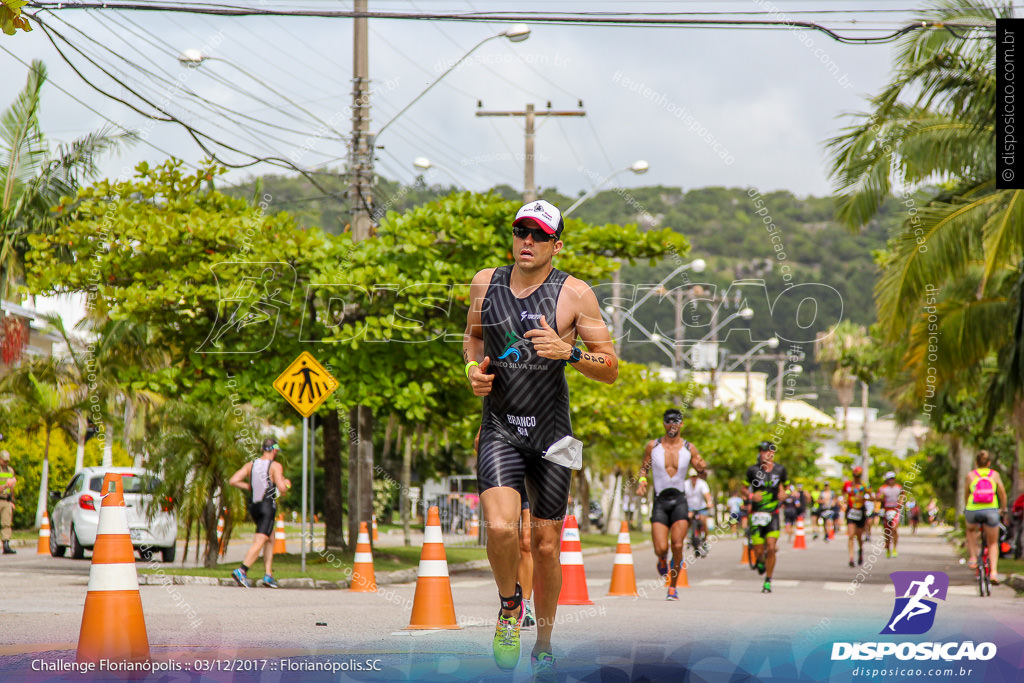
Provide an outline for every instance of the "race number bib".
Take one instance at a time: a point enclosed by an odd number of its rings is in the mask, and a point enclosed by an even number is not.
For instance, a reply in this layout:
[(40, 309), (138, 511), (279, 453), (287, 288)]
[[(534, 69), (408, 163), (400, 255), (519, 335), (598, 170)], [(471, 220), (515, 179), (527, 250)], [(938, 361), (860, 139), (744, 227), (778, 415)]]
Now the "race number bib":
[(894, 509), (889, 509), (885, 511), (885, 517), (886, 521), (892, 521), (896, 519), (899, 515), (898, 510)]
[(864, 510), (859, 508), (852, 508), (847, 511), (847, 519), (853, 521), (858, 521), (863, 518)]
[(772, 516), (770, 512), (759, 512), (753, 513), (751, 520), (752, 526), (768, 526), (771, 522)]

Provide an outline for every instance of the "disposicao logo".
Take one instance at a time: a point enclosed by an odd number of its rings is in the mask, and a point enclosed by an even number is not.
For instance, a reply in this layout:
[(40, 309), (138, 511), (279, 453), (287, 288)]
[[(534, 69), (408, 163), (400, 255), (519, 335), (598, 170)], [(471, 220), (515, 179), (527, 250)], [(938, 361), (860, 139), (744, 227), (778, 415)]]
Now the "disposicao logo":
[(890, 574), (896, 593), (895, 605), (886, 626), (880, 633), (907, 635), (926, 633), (933, 626), (937, 607), (936, 599), (945, 601), (949, 585), (948, 575), (942, 572), (901, 571)]
[[(938, 604), (936, 600), (945, 600), (949, 585), (949, 576), (942, 572), (891, 572), (890, 577), (895, 587), (896, 597), (892, 612), (880, 634), (885, 635), (917, 635), (927, 633), (933, 626)], [(932, 661), (989, 660), (995, 657), (997, 649), (994, 643), (988, 642), (975, 643), (971, 641), (959, 642), (834, 642), (831, 655), (831, 660), (880, 660), (888, 656), (894, 656), (900, 660)]]

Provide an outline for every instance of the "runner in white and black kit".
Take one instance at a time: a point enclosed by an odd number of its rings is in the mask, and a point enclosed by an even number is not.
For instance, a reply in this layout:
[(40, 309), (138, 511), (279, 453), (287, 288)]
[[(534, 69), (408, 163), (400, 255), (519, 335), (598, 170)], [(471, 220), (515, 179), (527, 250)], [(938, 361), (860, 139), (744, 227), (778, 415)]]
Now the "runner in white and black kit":
[[(663, 418), (665, 435), (648, 443), (645, 448), (636, 495), (643, 497), (647, 491), (647, 472), (651, 473), (653, 479), (654, 501), (652, 516), (652, 536), (654, 551), (658, 559), (657, 567), (661, 575), (671, 574), (666, 600), (678, 600), (677, 581), (683, 558), (683, 547), (689, 525), (689, 511), (686, 498), (683, 492), (687, 471), (691, 464), (700, 473), (706, 468), (706, 464), (693, 444), (682, 438), (680, 434), (683, 418), (681, 410), (672, 408), (665, 411)], [(672, 552), (671, 573), (667, 559), (670, 543)]]
[(250, 567), (258, 558), (262, 550), (264, 558), (265, 574), (263, 581), (265, 587), (279, 588), (272, 575), (276, 502), (278, 495), (286, 493), (292, 484), (283, 475), (283, 466), (275, 461), (279, 448), (275, 439), (269, 438), (263, 441), (261, 457), (247, 463), (234, 474), (229, 481), (231, 485), (251, 492), (250, 513), (256, 526), (256, 533), (253, 542), (240, 566), (231, 573), (238, 585), (249, 588), (251, 584), (247, 574)]
[[(523, 595), (516, 581), (519, 553), (518, 541), (522, 493), (528, 493), (532, 520), (531, 539), (534, 562), (534, 603), (538, 633), (531, 659), (538, 679), (554, 679), (554, 659), (550, 642), (561, 584), (559, 535), (567, 504), (571, 470), (540, 458), (547, 448), (572, 432), (565, 368), (568, 364), (590, 379), (611, 383), (617, 378), (617, 359), (595, 295), (587, 284), (552, 267), (552, 257), (562, 249), (561, 233), (564, 226), (559, 210), (544, 200), (523, 205), (512, 224), (514, 265), (482, 270), (473, 279), (464, 348), (467, 375), (476, 396), (484, 396), (477, 469), (487, 528), (488, 557), (497, 585), (501, 605), (493, 645), (495, 660), (501, 669), (513, 670), (519, 661)], [(586, 352), (575, 346), (577, 336), (587, 347)]]

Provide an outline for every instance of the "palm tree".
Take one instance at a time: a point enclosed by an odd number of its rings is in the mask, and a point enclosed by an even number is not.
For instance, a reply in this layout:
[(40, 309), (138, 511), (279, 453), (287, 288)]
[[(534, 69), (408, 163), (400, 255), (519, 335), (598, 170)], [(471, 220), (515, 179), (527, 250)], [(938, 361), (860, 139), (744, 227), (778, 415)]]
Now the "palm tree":
[(50, 233), (63, 218), (62, 212), (53, 210), (64, 196), (74, 196), (82, 183), (97, 176), (96, 158), (103, 153), (122, 148), (135, 139), (134, 132), (116, 133), (112, 127), (105, 127), (67, 144), (61, 144), (52, 153), (39, 125), (40, 94), (46, 79), (46, 68), (40, 60), (32, 61), (25, 87), (10, 106), (0, 116), (0, 299), (6, 300), (11, 296), (13, 286), (20, 282), (24, 273), (25, 254), (30, 250), (29, 239), (30, 235)]
[(27, 360), (11, 371), (0, 382), (0, 393), (9, 395), (23, 404), (27, 411), (36, 417), (35, 429), (44, 429), (45, 437), (40, 488), (35, 523), (36, 527), (41, 526), (43, 513), (47, 510), (50, 436), (54, 428), (67, 424), (77, 418), (77, 398), (74, 386), (69, 380), (69, 373), (66, 361), (53, 357), (41, 357)]
[(832, 327), (827, 333), (819, 333), (815, 342), (815, 354), (818, 361), (832, 368), (831, 377), (831, 384), (837, 395), (837, 399), (842, 407), (843, 440), (848, 440), (848, 410), (853, 401), (857, 378), (847, 359), (854, 350), (862, 347), (868, 343), (868, 338), (863, 326), (856, 325), (847, 319)]
[(205, 536), (204, 567), (215, 567), (218, 555), (217, 522), (220, 511), (227, 508), (229, 519), (242, 520), (245, 514), (245, 499), (242, 491), (228, 485), (232, 474), (255, 454), (246, 449), (247, 436), (257, 434), (254, 414), (249, 410), (233, 412), (230, 406), (208, 406), (177, 400), (166, 403), (161, 410), (163, 430), (156, 440), (151, 456), (152, 468), (162, 474), (162, 488), (157, 497), (168, 496), (174, 500), (179, 517), (183, 520), (187, 531), (185, 556), (193, 527), (196, 531), (197, 545), (200, 533)]
[[(882, 273), (875, 290), (879, 321), (889, 343), (907, 343), (900, 373), (920, 389), (930, 381), (979, 383), (983, 378), (989, 399), (989, 419), (1005, 409), (1018, 430), (1017, 468), (1020, 472), (1024, 450), (1024, 378), (1018, 349), (1024, 347), (1024, 328), (1020, 324), (1020, 300), (1014, 296), (1024, 262), (1024, 191), (996, 189), (995, 145), (996, 97), (995, 42), (989, 34), (996, 19), (1013, 17), (1012, 5), (980, 1), (967, 6), (948, 0), (936, 1), (921, 19), (945, 25), (974, 23), (990, 28), (917, 31), (904, 41), (899, 52), (899, 66), (891, 83), (871, 101), (874, 111), (857, 115), (859, 122), (829, 142), (833, 175), (838, 187), (839, 217), (853, 228), (868, 223), (895, 187), (903, 186), (907, 216), (880, 262)], [(1004, 373), (985, 374), (987, 363), (997, 356), (1006, 365)]]

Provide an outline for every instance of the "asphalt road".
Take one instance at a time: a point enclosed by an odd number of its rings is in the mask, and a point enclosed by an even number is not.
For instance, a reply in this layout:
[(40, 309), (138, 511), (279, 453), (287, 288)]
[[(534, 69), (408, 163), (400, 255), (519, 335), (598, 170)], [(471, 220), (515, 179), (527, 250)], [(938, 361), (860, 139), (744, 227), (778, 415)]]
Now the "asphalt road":
[[(938, 605), (934, 628), (921, 639), (994, 640), (1009, 663), (999, 668), (992, 662), (981, 681), (1021, 680), (1024, 621), (1023, 605), (1010, 588), (1000, 585), (988, 599), (977, 597), (972, 573), (958, 563), (950, 547), (931, 529), (903, 537), (899, 557), (891, 559), (868, 545), (863, 568), (848, 568), (844, 536), (829, 544), (808, 540), (808, 550), (793, 550), (784, 542), (771, 594), (761, 594), (759, 577), (741, 562), (741, 543), (729, 536), (716, 543), (709, 556), (688, 566), (689, 588), (680, 588), (681, 601), (667, 602), (649, 544), (633, 549), (640, 597), (607, 597), (613, 557), (611, 553), (584, 558), (591, 606), (561, 606), (557, 614), (554, 644), (564, 680), (680, 680), (679, 673), (690, 670), (692, 680), (728, 680), (740, 675), (762, 680), (858, 680), (852, 671), (857, 662), (832, 662), (828, 657), (834, 642), (877, 640), (894, 606), (895, 593), (888, 573), (895, 571), (947, 572), (951, 586), (945, 601)], [(511, 680), (497, 675), (490, 654), (496, 609), (496, 591), (487, 570), (452, 575), (452, 593), (460, 630), (407, 631), (416, 583), (382, 585), (378, 593), (319, 590), (277, 590), (198, 585), (142, 586), (140, 590), (153, 660), (193, 666), (196, 661), (263, 662), (259, 674), (213, 671), (204, 680), (341, 680)], [(21, 553), (0, 558), (0, 680), (54, 680), (53, 675), (32, 673), (33, 660), (73, 660), (88, 580), (89, 562)], [(512, 680), (528, 680), (533, 633), (523, 630), (523, 659)], [(319, 664), (336, 668), (330, 675), (300, 668)], [(357, 663), (378, 671), (354, 671)], [(1017, 678), (1003, 678), (1012, 669)]]

